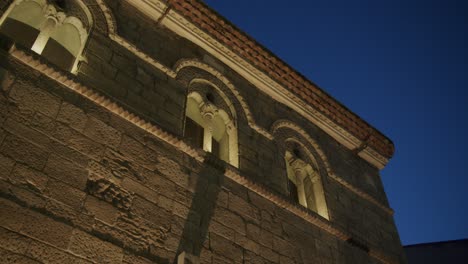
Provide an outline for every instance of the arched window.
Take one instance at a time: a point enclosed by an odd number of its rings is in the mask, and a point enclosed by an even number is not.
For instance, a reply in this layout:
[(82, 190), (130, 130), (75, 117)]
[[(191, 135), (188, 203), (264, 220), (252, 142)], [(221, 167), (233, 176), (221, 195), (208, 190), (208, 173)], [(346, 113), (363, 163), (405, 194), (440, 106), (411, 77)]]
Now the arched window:
[(328, 212), (322, 183), (320, 175), (318, 172), (317, 164), (310, 158), (303, 157), (305, 151), (302, 151), (295, 147), (293, 150), (285, 152), (285, 158), (288, 181), (288, 186), (290, 198), (294, 201), (328, 219)]
[(238, 163), (237, 130), (232, 117), (232, 113), (229, 113), (214, 103), (213, 94), (209, 92), (203, 94), (198, 91), (193, 91), (188, 94), (186, 109), (185, 131), (184, 136), (191, 144), (213, 154), (223, 160), (238, 168)]
[[(14, 42), (39, 54), (57, 66), (68, 71), (76, 72), (80, 57), (88, 37), (88, 32), (85, 25), (91, 28), (91, 15), (84, 5), (79, 0), (61, 1), (51, 1), (58, 4), (50, 4), (45, 0), (15, 0), (0, 20), (0, 34), (12, 39)], [(85, 24), (78, 18), (68, 13), (85, 14), (80, 17), (86, 18)], [(73, 12), (67, 10), (74, 9)]]
[(293, 201), (317, 213), (324, 218), (329, 219), (329, 215), (326, 200), (327, 196), (323, 185), (331, 171), (327, 158), (319, 145), (304, 129), (295, 123), (288, 120), (278, 120), (273, 124), (271, 129), (279, 148), (280, 152), (284, 158), (287, 176), (285, 182), (284, 189)]

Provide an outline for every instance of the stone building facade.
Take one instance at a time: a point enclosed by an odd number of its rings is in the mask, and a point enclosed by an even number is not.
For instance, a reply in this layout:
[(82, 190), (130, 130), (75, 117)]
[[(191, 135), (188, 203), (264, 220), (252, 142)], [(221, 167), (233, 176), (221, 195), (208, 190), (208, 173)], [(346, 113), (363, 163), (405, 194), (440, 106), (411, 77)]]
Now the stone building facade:
[(0, 255), (3, 263), (385, 263), (406, 263), (400, 241), (379, 174), (393, 154), (393, 143), (386, 137), (198, 0), (3, 0), (0, 4)]

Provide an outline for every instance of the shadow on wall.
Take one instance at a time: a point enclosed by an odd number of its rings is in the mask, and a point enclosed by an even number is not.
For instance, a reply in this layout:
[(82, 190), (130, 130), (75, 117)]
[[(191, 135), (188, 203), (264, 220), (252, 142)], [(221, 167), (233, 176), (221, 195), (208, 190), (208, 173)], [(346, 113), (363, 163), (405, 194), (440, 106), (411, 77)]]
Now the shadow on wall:
[[(203, 168), (199, 173), (200, 176), (197, 182), (189, 213), (185, 222), (183, 232), (178, 246), (177, 255), (185, 252), (185, 255), (191, 256), (197, 258), (200, 256), (203, 246), (206, 241), (210, 223), (213, 216), (224, 179), (224, 174), (226, 167), (226, 163), (208, 152), (203, 166)], [(177, 257), (173, 263), (178, 263)]]

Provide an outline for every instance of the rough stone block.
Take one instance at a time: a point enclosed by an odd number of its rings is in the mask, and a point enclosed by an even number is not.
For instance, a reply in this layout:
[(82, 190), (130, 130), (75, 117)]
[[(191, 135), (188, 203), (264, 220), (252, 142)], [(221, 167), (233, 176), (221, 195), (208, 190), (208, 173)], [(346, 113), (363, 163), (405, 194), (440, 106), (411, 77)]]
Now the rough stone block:
[(152, 220), (148, 221), (142, 218), (133, 216), (130, 217), (126, 215), (122, 214), (118, 217), (114, 226), (119, 229), (123, 230), (137, 243), (144, 246), (146, 248), (150, 247), (150, 251), (152, 246), (157, 247), (164, 247), (167, 240), (169, 236), (170, 232), (169, 224), (164, 224), (156, 220)]
[(111, 64), (113, 65), (117, 68), (126, 73), (130, 76), (134, 77), (136, 74), (136, 67), (135, 62), (127, 57), (117, 53), (114, 53), (111, 60)]
[(157, 158), (159, 162), (156, 166), (158, 172), (159, 172), (178, 185), (185, 188), (189, 186), (189, 172), (186, 168), (182, 167), (179, 163), (173, 160), (163, 156), (158, 156)]
[(50, 197), (66, 204), (76, 209), (80, 209), (83, 203), (83, 201), (86, 195), (83, 191), (72, 187), (59, 181), (54, 179), (50, 179), (47, 184), (47, 193)]
[(46, 135), (48, 135), (54, 132), (55, 130), (55, 124), (56, 122), (54, 118), (48, 116), (38, 112), (35, 112), (31, 117), (27, 116), (23, 117), (25, 122), (23, 123), (32, 129), (39, 131)]
[(281, 254), (286, 256), (293, 257), (295, 254), (295, 247), (290, 243), (285, 240), (284, 240), (277, 236), (275, 236), (273, 240), (273, 250), (280, 253)]
[[(3, 141), (6, 136), (7, 133), (6, 132), (4, 129), (0, 128), (0, 145), (1, 145)], [(2, 121), (3, 120), (0, 120), (0, 125), (1, 123), (3, 127)], [(1, 112), (0, 114), (1, 116)]]
[(62, 250), (59, 250), (46, 244), (34, 241), (30, 244), (27, 255), (32, 258), (41, 262), (42, 263), (61, 264), (65, 263), (70, 264), (85, 264), (90, 263), (88, 264), (94, 263), (83, 258), (78, 257)]
[(119, 144), (121, 139), (121, 135), (118, 131), (99, 120), (94, 117), (89, 118), (84, 131), (84, 134), (92, 139), (97, 142), (116, 148)]
[(3, 227), (16, 231), (20, 231), (22, 224), (22, 222), (17, 220), (24, 218), (26, 213), (25, 209), (17, 204), (3, 198), (0, 198), (0, 210), (2, 213), (2, 217), (0, 217), (0, 226)]
[(31, 240), (22, 235), (16, 232), (11, 231), (7, 229), (0, 227), (0, 236), (1, 246), (0, 248), (3, 248), (12, 252), (13, 252), (24, 255), (28, 250), (29, 245)]
[(76, 131), (71, 128), (64, 125), (60, 125), (58, 124), (53, 134), (52, 134), (57, 140), (70, 147), (88, 156), (96, 159), (100, 159), (104, 152), (104, 147), (97, 142), (93, 141)]
[(88, 176), (87, 170), (82, 167), (69, 161), (55, 155), (51, 155), (45, 167), (44, 172), (48, 175), (52, 177), (62, 181), (80, 190), (84, 190), (86, 185), (86, 181)]
[(110, 61), (110, 60), (112, 56), (112, 49), (105, 45), (103, 45), (103, 41), (100, 39), (104, 37), (96, 38), (90, 38), (87, 48), (88, 51), (101, 59), (105, 61)]
[(241, 247), (226, 239), (222, 237), (215, 234), (211, 234), (210, 237), (210, 247), (213, 251), (218, 253), (223, 256), (229, 259), (242, 262), (243, 257), (243, 251)]
[[(143, 87), (140, 83), (135, 80), (135, 75), (130, 75), (131, 73), (130, 72), (126, 72), (118, 71), (115, 80), (118, 85), (122, 87), (122, 89), (126, 91), (126, 95), (128, 95), (128, 92), (131, 91), (138, 94), (142, 91)], [(136, 72), (136, 70), (132, 70), (132, 72)], [(138, 105), (133, 106), (137, 108)]]
[(145, 258), (131, 254), (131, 253), (126, 252), (123, 257), (123, 263), (130, 264), (152, 264), (153, 262)]
[(142, 144), (134, 139), (124, 135), (121, 142), (119, 149), (120, 152), (125, 154), (125, 156), (134, 161), (151, 170), (155, 170), (157, 168), (156, 165), (158, 162), (157, 158), (158, 154), (154, 151), (147, 148)]
[(154, 85), (154, 82), (152, 76), (146, 72), (143, 68), (139, 67), (137, 67), (137, 72), (136, 79), (146, 88), (152, 89)]
[(28, 188), (24, 188), (25, 186), (16, 186), (10, 183), (0, 179), (0, 193), (5, 197), (15, 197), (15, 200), (22, 204), (26, 204), (28, 206), (33, 208), (37, 208), (41, 209), (45, 207), (46, 201), (45, 197), (37, 193), (37, 190), (35, 189), (32, 190)]
[(40, 264), (41, 262), (36, 261), (23, 255), (19, 254), (0, 248), (0, 255), (2, 259), (2, 263), (7, 264), (21, 263), (24, 264)]
[(247, 237), (251, 238), (252, 239), (258, 240), (260, 237), (261, 228), (256, 225), (251, 223), (246, 223), (246, 229)]
[[(102, 164), (99, 173), (109, 174), (110, 176), (105, 178), (114, 178), (120, 182), (124, 178), (130, 178), (138, 180), (144, 180), (147, 172), (149, 172), (140, 167), (135, 163), (130, 161), (122, 154), (116, 151), (108, 149), (100, 163)], [(106, 172), (101, 171), (104, 169)]]
[(242, 234), (245, 234), (245, 224), (242, 218), (228, 210), (218, 207), (217, 207), (214, 213), (213, 219), (214, 219), (218, 222), (228, 227), (235, 228), (236, 231)]
[(33, 110), (38, 111), (50, 117), (55, 118), (58, 112), (61, 102), (59, 98), (50, 94), (39, 88), (35, 85), (29, 82), (22, 79), (18, 79), (13, 86), (11, 91), (10, 96), (15, 102), (23, 107), (26, 107)]
[(263, 245), (269, 248), (273, 248), (273, 240), (275, 236), (275, 235), (270, 232), (267, 230), (261, 229), (260, 234), (257, 241), (258, 242)]
[[(295, 264), (296, 262), (292, 259), (288, 257), (280, 255), (280, 259), (279, 263), (282, 264)], [(335, 262), (338, 263), (344, 263), (342, 262)]]
[(49, 199), (45, 205), (45, 209), (47, 213), (58, 219), (63, 219), (64, 221), (89, 232), (92, 230), (95, 223), (95, 220), (93, 216), (84, 211), (79, 211), (63, 203), (53, 199)]
[(155, 204), (159, 203), (158, 202), (158, 193), (142, 184), (136, 181), (129, 178), (125, 178), (122, 182), (122, 187), (129, 191), (134, 193), (150, 201)]
[(99, 263), (121, 263), (123, 258), (123, 250), (120, 248), (108, 242), (103, 241), (82, 231), (74, 230), (72, 238), (70, 242), (68, 250), (80, 256), (88, 258), (93, 260)]
[(247, 264), (269, 264), (272, 263), (268, 261), (263, 258), (257, 254), (254, 253), (250, 251), (245, 251), (244, 254), (244, 263)]
[(2, 155), (0, 155), (0, 178), (7, 179), (10, 174), (12, 170), (15, 163), (14, 160), (11, 159)]
[(5, 139), (0, 149), (0, 153), (10, 157), (18, 162), (24, 163), (33, 168), (38, 170), (42, 170), (47, 160), (48, 155), (47, 151), (36, 146), (15, 136), (9, 135)]
[(237, 196), (230, 192), (229, 197), (229, 209), (239, 214), (247, 220), (257, 223), (260, 223), (260, 213), (257, 208), (254, 207), (249, 203), (241, 198)]
[(183, 218), (188, 218), (186, 217), (190, 214), (196, 214), (196, 212), (190, 212), (190, 208), (178, 202), (174, 202), (173, 204), (172, 213), (175, 215), (179, 216)]
[(209, 232), (214, 233), (227, 239), (232, 239), (235, 237), (236, 233), (236, 231), (230, 227), (226, 227), (226, 226), (219, 223), (213, 220), (211, 222), (210, 220), (209, 231)]
[(27, 216), (22, 220), (24, 223), (22, 227), (22, 232), (34, 238), (44, 241), (53, 245), (60, 248), (66, 248), (71, 237), (73, 228), (63, 223), (54, 220), (48, 217), (36, 212), (29, 211)]
[(43, 133), (27, 126), (23, 123), (33, 123), (30, 121), (23, 120), (16, 116), (12, 116), (5, 121), (4, 126), (5, 130), (12, 134), (16, 136), (24, 139), (37, 145), (41, 147), (47, 146), (51, 142), (50, 138)]
[(59, 121), (79, 131), (82, 131), (85, 127), (88, 118), (85, 112), (81, 109), (77, 107), (76, 106), (66, 102), (63, 102), (60, 108), (60, 110), (57, 117), (57, 121)]
[(236, 233), (234, 242), (243, 248), (243, 249), (251, 251), (257, 254), (260, 254), (260, 251), (261, 245), (245, 236), (240, 234)]
[(48, 179), (48, 177), (43, 173), (39, 171), (32, 169), (18, 163), (13, 170), (10, 176), (8, 177), (10, 182), (16, 185), (22, 185), (30, 189), (35, 190), (41, 192), (45, 189)]
[(260, 246), (260, 256), (261, 256), (266, 259), (274, 263), (278, 263), (279, 261), (279, 254), (275, 252), (269, 248), (264, 246)]
[(55, 154), (58, 156), (62, 157), (66, 157), (66, 159), (82, 167), (86, 167), (90, 161), (90, 157), (89, 157), (82, 153), (56, 140), (52, 140), (50, 144), (47, 148), (50, 152)]
[(170, 212), (163, 209), (148, 201), (141, 198), (136, 198), (132, 206), (132, 213), (149, 221), (155, 223), (159, 225), (170, 226), (172, 221), (175, 219), (182, 219), (175, 215)]
[(99, 219), (99, 220), (109, 224), (115, 223), (114, 222), (116, 218), (119, 213), (119, 210), (115, 207), (108, 203), (102, 200), (96, 198), (92, 196), (87, 196), (84, 205), (84, 209), (89, 213), (95, 216), (95, 218)]

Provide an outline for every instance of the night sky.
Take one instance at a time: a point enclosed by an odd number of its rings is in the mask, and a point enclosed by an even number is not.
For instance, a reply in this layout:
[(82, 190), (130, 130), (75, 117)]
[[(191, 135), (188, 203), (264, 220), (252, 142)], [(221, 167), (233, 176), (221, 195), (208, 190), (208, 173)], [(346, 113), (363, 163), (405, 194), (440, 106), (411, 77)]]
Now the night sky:
[(396, 147), (396, 153), (382, 173), (385, 188), (392, 208), (396, 211), (395, 217), (403, 245), (418, 243), (468, 238), (468, 154), (468, 90), (468, 1), (444, 0), (437, 1), (403, 0), (329, 0), (325, 1), (305, 0), (286, 1), (266, 0), (206, 0), (205, 2), (368, 122), (392, 139)]

